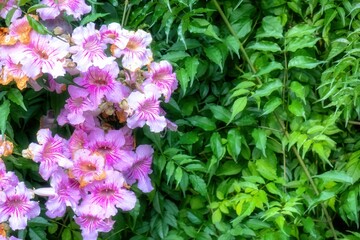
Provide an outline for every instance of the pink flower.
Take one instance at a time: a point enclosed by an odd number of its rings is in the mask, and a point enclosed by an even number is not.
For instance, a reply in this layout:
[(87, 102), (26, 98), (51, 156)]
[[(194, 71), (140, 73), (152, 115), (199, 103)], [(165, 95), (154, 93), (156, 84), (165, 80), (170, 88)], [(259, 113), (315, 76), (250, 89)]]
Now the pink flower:
[(128, 38), (124, 35), (127, 31), (122, 28), (119, 23), (110, 23), (108, 26), (104, 25), (100, 28), (100, 32), (102, 41), (109, 44), (114, 44), (117, 48), (124, 49), (128, 43)]
[(101, 180), (106, 177), (105, 168), (105, 161), (104, 157), (97, 154), (91, 154), (90, 150), (85, 149), (81, 149), (76, 152), (74, 158), (74, 165), (70, 171), (71, 176), (75, 178), (79, 182), (81, 187), (83, 187), (92, 182), (97, 180)]
[(127, 120), (127, 126), (132, 129), (139, 127), (143, 127), (145, 124), (149, 126), (152, 132), (159, 132), (163, 130), (167, 125), (166, 120), (164, 116), (160, 116), (161, 113), (160, 102), (158, 99), (160, 97), (160, 93), (154, 85), (150, 84), (144, 86), (144, 93), (136, 92), (131, 93), (127, 100), (129, 108), (133, 112)]
[(81, 71), (85, 73), (90, 66), (96, 66), (103, 69), (106, 65), (110, 64), (114, 61), (114, 57), (107, 57), (104, 51), (107, 47), (105, 43), (101, 41), (101, 37), (99, 31), (95, 29), (95, 23), (89, 23), (84, 27), (78, 27), (74, 29), (72, 36), (72, 40), (76, 45), (69, 48), (72, 54), (73, 53), (72, 57), (73, 61), (77, 63), (77, 68)]
[(0, 222), (9, 221), (9, 226), (10, 224), (11, 229), (15, 230), (24, 229), (27, 225), (27, 220), (35, 217), (40, 214), (40, 208), (37, 202), (31, 201), (30, 200), (32, 197), (32, 193), (26, 188), (24, 183), (20, 182), (16, 187), (9, 188), (4, 191), (5, 194), (1, 195), (0, 200)]
[(137, 147), (136, 152), (136, 158), (131, 167), (123, 171), (127, 183), (131, 185), (137, 181), (138, 183), (138, 187), (141, 191), (145, 192), (149, 192), (153, 190), (153, 185), (152, 187), (151, 181), (148, 175), (152, 172), (151, 168), (153, 152), (154, 152), (151, 146), (149, 145), (141, 145)]
[(16, 8), (16, 9), (11, 19), (11, 22), (15, 20), (16, 19), (21, 16), (21, 10), (18, 6), (17, 4), (17, 0), (0, 0), (0, 5), (2, 5), (3, 6), (1, 10), (0, 11), (0, 16), (4, 19), (5, 19), (8, 13), (11, 9)]
[(105, 96), (109, 101), (118, 102), (122, 100), (128, 96), (128, 89), (119, 82), (116, 79), (119, 73), (119, 69), (116, 63), (114, 61), (113, 63), (105, 66), (102, 69), (98, 67), (92, 66), (84, 73), (79, 77), (74, 79), (74, 82), (83, 87), (84, 87), (89, 94), (90, 99), (94, 102), (95, 105), (99, 105), (102, 101)]
[(75, 180), (70, 178), (65, 174), (63, 170), (57, 170), (53, 175), (50, 183), (52, 188), (41, 188), (34, 191), (36, 195), (45, 196), (50, 196), (45, 205), (46, 205), (47, 210), (45, 214), (51, 218), (61, 217), (65, 214), (67, 205), (74, 209), (76, 208), (81, 198), (81, 193), (79, 183)]
[(74, 218), (76, 223), (79, 225), (82, 232), (83, 239), (92, 240), (96, 240), (99, 232), (107, 232), (111, 231), (113, 227), (114, 221), (109, 218), (105, 218), (103, 208), (97, 205), (85, 204), (81, 204), (75, 211), (76, 215)]
[(30, 155), (35, 162), (40, 162), (39, 172), (42, 177), (46, 180), (60, 167), (69, 168), (73, 165), (72, 161), (68, 159), (69, 153), (68, 146), (66, 140), (56, 135), (53, 138), (50, 129), (40, 129), (37, 134), (37, 139), (39, 144), (31, 143), (28, 148), (26, 155)]
[(123, 67), (131, 71), (135, 71), (135, 70), (140, 68), (145, 65), (149, 64), (152, 60), (152, 54), (151, 50), (147, 48), (150, 44), (152, 40), (152, 38), (150, 34), (142, 30), (135, 31), (137, 32), (131, 31), (124, 32), (125, 37), (129, 39), (125, 48), (123, 49), (116, 46), (112, 48), (112, 52), (114, 56), (119, 58), (122, 57), (122, 63)]
[(70, 95), (70, 98), (66, 100), (66, 103), (63, 110), (62, 110), (60, 114), (60, 119), (62, 117), (66, 119), (65, 121), (70, 123), (72, 125), (77, 125), (83, 123), (85, 120), (83, 113), (87, 111), (91, 111), (96, 109), (97, 108), (89, 98), (88, 96), (89, 94), (85, 89), (73, 86), (69, 86), (68, 91)]
[(165, 97), (165, 102), (168, 102), (173, 91), (177, 88), (178, 84), (175, 73), (173, 73), (171, 64), (169, 62), (165, 61), (160, 61), (159, 63), (153, 62), (150, 64), (148, 72), (144, 72), (145, 79), (144, 84), (150, 84), (148, 83), (154, 84)]
[(51, 74), (55, 78), (65, 75), (65, 70), (63, 66), (63, 62), (65, 58), (68, 53), (69, 48), (69, 44), (56, 38), (52, 37), (48, 35), (42, 35), (32, 31), (30, 35), (30, 40), (29, 44), (25, 45), (21, 45), (17, 50), (12, 56), (17, 63), (20, 62), (23, 66), (22, 68), (26, 75), (34, 79), (35, 79), (42, 73), (47, 73)]
[(89, 13), (91, 11), (91, 7), (87, 5), (86, 5), (84, 0), (43, 0), (39, 3), (49, 6), (48, 8), (43, 8), (37, 9), (37, 11), (43, 20), (54, 19), (63, 11), (65, 11), (68, 15), (72, 15), (75, 19), (80, 19), (82, 15)]
[(89, 149), (94, 153), (101, 155), (105, 158), (105, 165), (109, 167), (113, 167), (115, 163), (118, 167), (119, 166), (118, 170), (120, 171), (126, 168), (132, 164), (133, 158), (133, 152), (127, 150), (123, 150), (123, 146), (125, 145), (125, 140), (122, 132), (118, 130), (110, 130), (107, 132), (101, 129), (95, 129), (88, 135), (88, 141), (85, 146), (85, 147)]
[(90, 192), (90, 195), (86, 196), (84, 200), (84, 204), (94, 205), (99, 206), (103, 209), (104, 217), (107, 218), (116, 215), (117, 211), (116, 208), (120, 208), (124, 211), (128, 211), (134, 208), (136, 203), (136, 198), (135, 194), (131, 191), (127, 190), (124, 186), (125, 183), (123, 175), (120, 172), (111, 170), (106, 173), (107, 178), (101, 181), (97, 181), (92, 184), (88, 185), (85, 190)]
[(15, 187), (18, 183), (19, 181), (17, 177), (14, 172), (8, 171), (7, 173), (5, 165), (1, 159), (0, 157), (0, 191), (2, 191), (12, 187)]

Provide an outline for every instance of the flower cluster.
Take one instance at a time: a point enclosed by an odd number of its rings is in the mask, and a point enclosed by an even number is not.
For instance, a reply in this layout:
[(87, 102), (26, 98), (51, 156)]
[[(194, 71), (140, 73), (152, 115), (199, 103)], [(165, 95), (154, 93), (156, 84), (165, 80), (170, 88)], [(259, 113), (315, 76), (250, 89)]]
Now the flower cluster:
[[(167, 128), (176, 131), (176, 125), (165, 118), (165, 112), (160, 105), (161, 101), (168, 102), (177, 85), (176, 77), (169, 62), (165, 61), (154, 62), (150, 45), (152, 36), (142, 30), (130, 31), (115, 23), (98, 27), (93, 23), (71, 29), (62, 16), (64, 12), (78, 20), (92, 9), (83, 0), (67, 1), (44, 0), (40, 2), (50, 7), (37, 9), (40, 18), (47, 27), (53, 30), (54, 35), (42, 35), (31, 28), (27, 18), (38, 19), (38, 16), (16, 16), (7, 30), (3, 29), (0, 38), (0, 69), (0, 85), (15, 82), (18, 88), (22, 89), (30, 85), (36, 90), (44, 87), (51, 91), (61, 92), (67, 89), (69, 96), (57, 119), (59, 125), (69, 124), (75, 129), (68, 140), (46, 129), (40, 129), (37, 134), (37, 143), (31, 143), (27, 149), (23, 151), (23, 156), (29, 158), (40, 164), (39, 172), (43, 179), (50, 182), (50, 187), (33, 190), (35, 194), (48, 197), (46, 204), (46, 215), (51, 218), (62, 217), (69, 206), (75, 213), (74, 220), (80, 226), (84, 239), (96, 239), (99, 232), (107, 232), (112, 229), (114, 222), (112, 218), (119, 210), (128, 211), (134, 208), (136, 203), (136, 194), (131, 190), (134, 183), (144, 194), (153, 190), (150, 178), (153, 150), (150, 145), (136, 145), (132, 130), (147, 125), (152, 132), (160, 132)], [(22, 183), (4, 194), (10, 197), (22, 193), (29, 204), (26, 209), (30, 211), (30, 197)], [(59, 77), (71, 78), (74, 84), (67, 86), (56, 82)], [(11, 229), (20, 229), (13, 224), (11, 216), (9, 220)], [(25, 215), (29, 218), (37, 213), (36, 209)], [(8, 217), (2, 217), (0, 208), (0, 222), (7, 221)], [(55, 19), (56, 24), (49, 23)], [(24, 219), (21, 226), (26, 225)]]

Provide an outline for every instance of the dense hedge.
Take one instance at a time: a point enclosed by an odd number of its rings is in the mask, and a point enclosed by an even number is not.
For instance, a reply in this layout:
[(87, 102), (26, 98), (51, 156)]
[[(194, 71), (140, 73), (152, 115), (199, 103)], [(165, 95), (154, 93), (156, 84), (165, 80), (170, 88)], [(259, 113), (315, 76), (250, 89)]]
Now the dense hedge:
[[(115, 228), (111, 232), (100, 235), (101, 239), (166, 239), (170, 240), (191, 239), (359, 239), (360, 185), (360, 137), (358, 133), (360, 112), (359, 49), (360, 1), (317, 0), (301, 1), (271, 0), (251, 1), (216, 0), (100, 1), (91, 0), (92, 12), (84, 22), (95, 21), (98, 25), (118, 22), (128, 29), (144, 29), (153, 35), (151, 46), (156, 60), (168, 60), (176, 71), (179, 87), (169, 102), (162, 105), (167, 113), (166, 117), (178, 124), (178, 130), (152, 134), (147, 128), (135, 131), (138, 143), (151, 143), (155, 150), (151, 179), (155, 189), (147, 194), (140, 194), (134, 211), (117, 213)], [(16, 144), (14, 154), (4, 158), (9, 168), (14, 170), (29, 186), (39, 187), (43, 184), (36, 165), (21, 157), (21, 150), (36, 140), (35, 135), (45, 114), (57, 116), (64, 103), (67, 94), (58, 95), (29, 89), (20, 92), (12, 85), (1, 88), (23, 98), (20, 104), (8, 95), (1, 94), (0, 111), (10, 103), (10, 113), (6, 123), (1, 111), (0, 124), (7, 124), (7, 135)], [(80, 239), (79, 230), (72, 220), (73, 213), (69, 211), (65, 217), (52, 220), (43, 217), (30, 221), (28, 230), (20, 231), (19, 236), (29, 235), (33, 239)], [(52, 126), (53, 131), (65, 136), (71, 132), (70, 128), (57, 126), (55, 122)]]

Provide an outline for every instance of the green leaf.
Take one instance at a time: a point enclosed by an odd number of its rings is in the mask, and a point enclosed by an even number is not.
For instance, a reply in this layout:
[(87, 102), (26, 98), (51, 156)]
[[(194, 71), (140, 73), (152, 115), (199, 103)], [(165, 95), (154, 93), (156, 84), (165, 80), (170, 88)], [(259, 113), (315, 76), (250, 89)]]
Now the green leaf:
[(23, 101), (23, 97), (20, 91), (16, 88), (12, 88), (12, 90), (11, 88), (7, 94), (8, 99), (10, 100), (21, 107), (26, 111), (27, 110), (25, 106)]
[(252, 136), (255, 142), (257, 148), (262, 151), (263, 154), (266, 158), (266, 151), (267, 135), (264, 129), (257, 128), (252, 131)]
[(199, 139), (199, 136), (197, 132), (191, 131), (192, 132), (188, 132), (181, 136), (179, 140), (179, 144), (192, 144), (196, 143)]
[(255, 165), (256, 163), (256, 169), (260, 174), (264, 178), (272, 181), (277, 179), (276, 169), (268, 160), (262, 159), (257, 159)]
[(184, 51), (171, 51), (167, 53), (161, 57), (163, 60), (167, 60), (171, 62), (175, 62), (175, 63), (179, 61), (180, 60), (185, 59), (185, 58), (190, 56), (189, 54)]
[(205, 53), (208, 58), (213, 62), (219, 66), (221, 70), (222, 73), (223, 69), (223, 58), (220, 49), (214, 46), (209, 46), (211, 47), (205, 48)]
[(217, 105), (211, 105), (209, 107), (215, 119), (219, 120), (223, 122), (228, 123), (231, 117), (231, 112), (227, 109), (225, 107)]
[(185, 68), (190, 79), (190, 88), (193, 84), (193, 82), (195, 77), (197, 73), (197, 69), (199, 65), (199, 61), (198, 58), (194, 57), (190, 57), (185, 59)]
[(12, 8), (6, 15), (5, 22), (6, 26), (7, 26), (9, 27), (11, 23), (11, 21), (15, 12), (17, 9), (18, 8)]
[(35, 30), (37, 32), (41, 34), (47, 34), (52, 35), (52, 33), (42, 24), (38, 21), (34, 19), (34, 18), (27, 14), (26, 16), (30, 26), (31, 26), (31, 28)]
[(280, 52), (281, 50), (280, 46), (277, 43), (268, 41), (258, 41), (260, 42), (255, 42), (255, 43), (247, 47), (248, 49), (259, 50), (257, 51), (272, 52)]
[(264, 107), (262, 115), (266, 115), (272, 113), (276, 108), (282, 104), (282, 102), (281, 98), (277, 97), (271, 97), (269, 101), (264, 105)]
[(282, 70), (284, 68), (281, 63), (277, 62), (271, 62), (268, 64), (264, 67), (263, 67), (257, 72), (256, 76), (261, 76), (265, 74), (267, 74), (275, 70)]
[(222, 159), (225, 154), (225, 148), (222, 144), (221, 137), (219, 133), (218, 132), (214, 132), (211, 137), (210, 140), (210, 146), (212, 151), (214, 155), (218, 160)]
[(300, 49), (307, 48), (311, 48), (315, 47), (316, 44), (321, 38), (313, 36), (304, 36), (300, 37), (294, 38), (287, 42), (287, 46), (286, 50), (290, 52), (294, 52)]
[(110, 14), (108, 13), (94, 13), (90, 14), (83, 18), (80, 23), (80, 26), (84, 26), (86, 24), (91, 22), (95, 22), (97, 19), (102, 18)]
[(196, 175), (192, 174), (189, 177), (189, 179), (191, 183), (194, 188), (194, 190), (198, 192), (198, 193), (204, 197), (208, 196), (207, 195), (207, 187), (205, 182), (204, 179)]
[(30, 13), (37, 10), (38, 9), (44, 8), (48, 8), (50, 7), (44, 4), (34, 4), (36, 5), (32, 5), (27, 11), (27, 13)]
[(170, 161), (166, 166), (166, 171), (167, 181), (167, 185), (170, 181), (170, 180), (172, 177), (174, 173), (175, 169), (175, 165), (173, 161)]
[(176, 182), (176, 188), (180, 183), (181, 182), (183, 175), (183, 169), (182, 171), (181, 167), (177, 167), (175, 171), (174, 177)]
[[(32, 240), (47, 240), (46, 233), (44, 229), (40, 228), (33, 227), (35, 228), (29, 228), (29, 235)], [(70, 239), (72, 238), (67, 238)]]
[(328, 158), (329, 158), (331, 151), (323, 142), (314, 142), (312, 146), (312, 151), (316, 152), (323, 161), (327, 163), (331, 166), (332, 166)]
[(282, 35), (283, 29), (280, 17), (269, 16), (265, 16), (262, 21), (262, 25), (261, 29), (257, 32), (256, 37), (258, 38), (273, 37), (278, 39), (283, 37), (283, 33)]
[(190, 79), (188, 73), (184, 68), (181, 68), (176, 71), (176, 76), (178, 80), (182, 90), (182, 94), (185, 95), (186, 91), (187, 91), (188, 85), (190, 81)]
[(354, 182), (353, 178), (346, 173), (342, 171), (335, 170), (331, 170), (319, 175), (316, 175), (313, 177), (320, 178), (326, 183), (332, 181), (338, 182), (345, 183), (353, 184)]
[(303, 102), (305, 105), (306, 103), (306, 98), (305, 100), (306, 94), (306, 89), (303, 85), (296, 81), (292, 81), (290, 85), (290, 90), (295, 93), (296, 97), (300, 98)]
[(227, 47), (230, 51), (230, 52), (235, 53), (238, 57), (239, 58), (240, 58), (239, 51), (240, 47), (240, 43), (238, 39), (235, 37), (231, 35), (230, 35), (225, 38), (225, 43)]
[(322, 64), (325, 62), (323, 61), (319, 61), (316, 59), (311, 57), (305, 56), (298, 56), (291, 58), (288, 64), (289, 69), (290, 68), (295, 68), (293, 67), (304, 69), (312, 69), (316, 67), (320, 64)]
[(354, 182), (358, 181), (360, 178), (360, 151), (355, 151), (357, 152), (353, 152), (350, 156), (350, 158), (345, 167), (346, 169), (346, 173), (352, 178)]
[(218, 176), (229, 176), (239, 174), (243, 168), (241, 164), (237, 163), (232, 160), (230, 160), (221, 164), (217, 170), (215, 175)]
[(1, 134), (5, 134), (7, 121), (10, 111), (10, 102), (7, 100), (5, 100), (0, 106), (0, 128)]
[(241, 151), (241, 144), (242, 136), (239, 130), (235, 128), (233, 128), (229, 130), (227, 134), (227, 150), (230, 155), (234, 160), (235, 161), (237, 161), (237, 159)]
[(298, 100), (296, 99), (291, 102), (291, 103), (288, 107), (289, 111), (296, 116), (306, 118), (305, 114), (305, 110), (303, 104)]
[(177, 32), (178, 32), (178, 36), (181, 42), (184, 44), (185, 48), (186, 49), (187, 49), (186, 40), (185, 41), (185, 36), (184, 36), (186, 31), (189, 27), (190, 22), (188, 17), (183, 17), (180, 24), (179, 24)]
[(208, 118), (200, 116), (194, 116), (186, 119), (187, 120), (194, 126), (199, 127), (206, 131), (212, 131), (216, 129), (216, 127), (215, 123)]
[(221, 209), (219, 209), (215, 210), (212, 214), (212, 222), (213, 224), (218, 223), (220, 222), (222, 218), (222, 214), (220, 210)]
[(283, 83), (278, 79), (276, 79), (276, 80), (268, 82), (264, 84), (259, 88), (261, 89), (256, 90), (256, 92), (251, 96), (256, 97), (262, 97), (266, 96), (266, 97), (270, 96), (271, 93), (276, 90), (281, 90), (282, 86), (283, 88)]
[(247, 97), (240, 97), (242, 98), (238, 98), (234, 103), (232, 107), (231, 113), (231, 117), (228, 123), (232, 122), (236, 115), (242, 111), (243, 111), (247, 104)]

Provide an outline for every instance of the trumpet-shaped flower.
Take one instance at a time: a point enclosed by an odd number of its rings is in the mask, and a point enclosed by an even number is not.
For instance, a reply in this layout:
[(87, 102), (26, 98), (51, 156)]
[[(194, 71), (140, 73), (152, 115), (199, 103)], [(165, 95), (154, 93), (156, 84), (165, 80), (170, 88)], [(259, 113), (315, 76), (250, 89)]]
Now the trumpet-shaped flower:
[(70, 154), (66, 140), (56, 135), (53, 138), (50, 129), (40, 129), (37, 134), (37, 139), (39, 144), (33, 143), (30, 144), (26, 152), (26, 156), (30, 155), (34, 161), (40, 163), (39, 171), (40, 175), (45, 179), (43, 180), (48, 180), (51, 175), (60, 167), (69, 168), (73, 165), (72, 161), (68, 158)]
[(75, 19), (80, 19), (82, 15), (89, 13), (91, 11), (91, 7), (87, 5), (86, 4), (84, 0), (43, 0), (39, 3), (49, 6), (50, 7), (37, 9), (37, 11), (43, 20), (54, 19), (63, 11), (65, 11), (68, 15), (72, 15)]
[(151, 168), (153, 151), (152, 147), (149, 145), (141, 145), (136, 148), (136, 157), (131, 167), (123, 171), (127, 183), (131, 185), (137, 181), (139, 189), (144, 192), (149, 192), (153, 190), (152, 184), (150, 179), (148, 175), (152, 172)]
[(63, 66), (64, 59), (68, 53), (69, 48), (69, 44), (56, 38), (52, 37), (48, 35), (42, 35), (32, 31), (30, 34), (30, 40), (29, 44), (25, 45), (20, 45), (16, 52), (18, 54), (12, 54), (12, 58), (16, 63), (20, 62), (23, 66), (22, 68), (26, 75), (34, 79), (36, 79), (40, 74), (45, 73), (51, 74), (55, 78), (65, 75), (65, 70)]
[(76, 152), (74, 158), (74, 165), (70, 171), (70, 175), (76, 179), (80, 184), (81, 188), (92, 182), (97, 180), (101, 180), (106, 177), (105, 168), (105, 160), (103, 156), (96, 154), (91, 154), (90, 150), (85, 149), (81, 149)]
[(105, 96), (110, 101), (116, 102), (120, 101), (125, 98), (128, 94), (128, 89), (123, 85), (119, 82), (115, 80), (119, 73), (119, 69), (116, 63), (114, 61), (113, 63), (105, 66), (102, 69), (98, 67), (93, 66), (89, 67), (88, 71), (84, 73), (79, 77), (74, 79), (75, 83), (76, 83), (86, 89), (89, 94), (89, 98), (93, 101), (95, 105), (99, 105)]
[(129, 39), (125, 48), (120, 48), (115, 45), (111, 48), (112, 50), (112, 54), (116, 57), (122, 57), (122, 66), (130, 71), (134, 71), (148, 64), (152, 61), (152, 54), (151, 50), (147, 48), (150, 44), (152, 40), (151, 35), (142, 30), (137, 30), (136, 32), (132, 31), (128, 31), (124, 32), (125, 37)]
[(16, 19), (21, 16), (21, 9), (18, 7), (17, 2), (19, 1), (15, 0), (0, 0), (0, 5), (2, 5), (2, 7), (0, 11), (0, 15), (4, 20), (11, 9), (15, 8), (15, 11), (11, 19), (11, 22), (15, 20)]
[(151, 84), (149, 84), (144, 86), (144, 93), (138, 92), (132, 92), (127, 100), (129, 108), (132, 113), (127, 120), (127, 126), (132, 129), (139, 127), (143, 127), (145, 124), (149, 126), (152, 132), (160, 132), (168, 125), (164, 116), (160, 116), (161, 113), (160, 102), (158, 99), (160, 97), (160, 93), (157, 88), (157, 87)]
[(125, 140), (122, 132), (118, 130), (110, 130), (106, 133), (103, 129), (95, 129), (88, 135), (88, 141), (85, 147), (89, 149), (94, 153), (101, 155), (105, 158), (105, 165), (112, 168), (115, 164), (119, 167), (118, 170), (120, 171), (126, 168), (132, 164), (133, 158), (133, 153), (127, 150), (123, 150), (123, 146), (125, 145)]
[(173, 73), (171, 64), (169, 62), (165, 61), (160, 61), (159, 63), (153, 62), (150, 64), (148, 72), (144, 72), (145, 79), (144, 84), (148, 84), (150, 83), (155, 85), (164, 96), (165, 98), (165, 102), (169, 102), (172, 92), (177, 88), (178, 84), (175, 73)]
[(27, 225), (27, 220), (36, 217), (40, 214), (40, 208), (37, 202), (31, 201), (33, 195), (31, 191), (27, 189), (24, 183), (20, 182), (17, 186), (10, 188), (6, 189), (0, 198), (0, 222), (9, 221), (9, 226), (10, 224), (11, 229), (16, 230), (24, 229)]
[(5, 165), (1, 159), (0, 157), (0, 191), (7, 190), (5, 189), (13, 187), (17, 185), (19, 181), (17, 177), (14, 172), (8, 171), (6, 171), (6, 169)]
[(106, 173), (107, 178), (101, 181), (97, 181), (92, 184), (88, 185), (85, 190), (91, 193), (85, 197), (83, 204), (95, 205), (100, 206), (103, 210), (105, 219), (106, 218), (116, 215), (118, 207), (124, 211), (128, 211), (134, 208), (136, 203), (136, 197), (133, 191), (127, 190), (124, 186), (125, 183), (123, 175), (120, 172), (111, 170)]
[(93, 205), (87, 204), (82, 203), (75, 211), (76, 215), (74, 218), (75, 222), (79, 225), (82, 232), (83, 239), (92, 240), (96, 240), (99, 232), (108, 232), (112, 230), (114, 222), (111, 218), (105, 218), (103, 208), (97, 205)]
[(75, 45), (70, 48), (70, 52), (73, 53), (72, 57), (73, 61), (77, 64), (77, 68), (82, 72), (86, 72), (90, 66), (96, 66), (103, 69), (106, 65), (110, 64), (114, 61), (114, 57), (108, 57), (103, 50), (107, 48), (105, 43), (101, 41), (101, 37), (99, 31), (95, 29), (95, 23), (89, 23), (84, 27), (78, 27), (74, 29), (72, 36), (72, 40)]
[(100, 29), (101, 38), (104, 43), (113, 44), (118, 48), (123, 49), (125, 48), (127, 44), (129, 39), (124, 35), (127, 31), (123, 29), (119, 23), (111, 23), (108, 25), (103, 25)]

